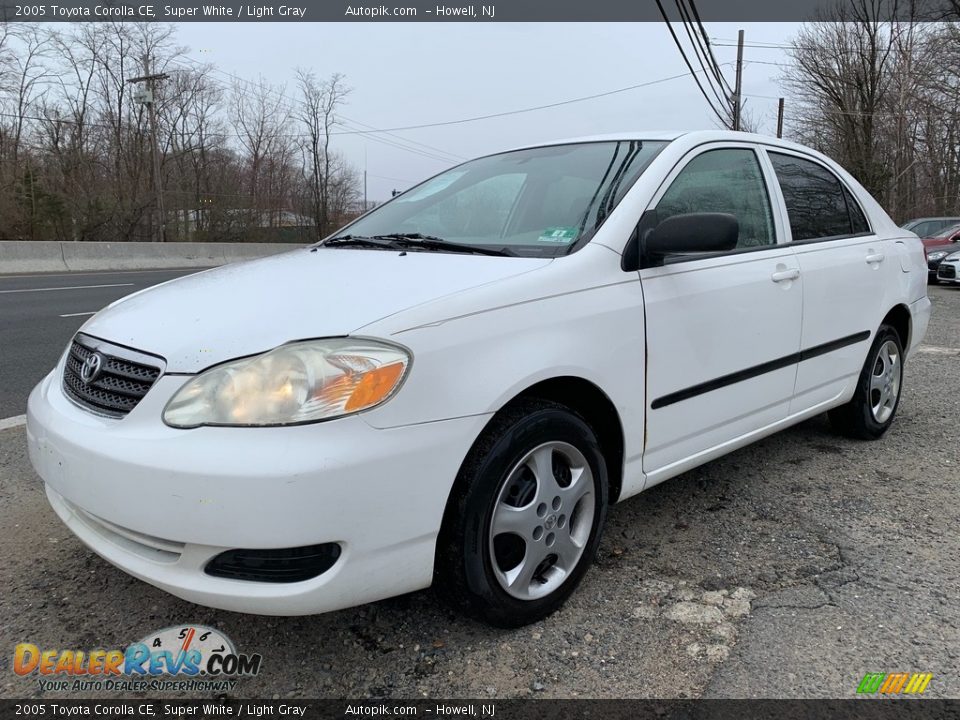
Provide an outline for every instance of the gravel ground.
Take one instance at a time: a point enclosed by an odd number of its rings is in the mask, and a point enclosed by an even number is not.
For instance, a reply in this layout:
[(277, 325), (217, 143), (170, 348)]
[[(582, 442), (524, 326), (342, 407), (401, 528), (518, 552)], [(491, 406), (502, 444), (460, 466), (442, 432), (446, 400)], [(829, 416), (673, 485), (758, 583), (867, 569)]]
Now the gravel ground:
[(960, 462), (960, 401), (954, 383), (960, 371), (960, 288), (932, 287), (934, 315), (924, 348), (908, 362), (904, 394), (895, 426), (881, 442), (867, 443), (839, 439), (819, 417), (670, 481), (613, 508), (595, 568), (565, 608), (542, 623), (516, 631), (494, 630), (456, 616), (426, 591), (359, 608), (308, 618), (263, 618), (211, 610), (188, 604), (127, 576), (88, 552), (56, 519), (26, 458), (23, 428), (0, 431), (0, 588), (0, 697), (37, 696), (36, 680), (18, 678), (10, 669), (14, 644), (25, 641), (52, 648), (120, 647), (161, 627), (189, 623), (212, 625), (228, 634), (242, 652), (263, 654), (263, 672), (241, 683), (233, 694), (244, 697), (499, 698), (526, 697), (849, 697), (865, 672), (932, 672), (927, 696), (960, 698), (960, 514), (957, 485)]

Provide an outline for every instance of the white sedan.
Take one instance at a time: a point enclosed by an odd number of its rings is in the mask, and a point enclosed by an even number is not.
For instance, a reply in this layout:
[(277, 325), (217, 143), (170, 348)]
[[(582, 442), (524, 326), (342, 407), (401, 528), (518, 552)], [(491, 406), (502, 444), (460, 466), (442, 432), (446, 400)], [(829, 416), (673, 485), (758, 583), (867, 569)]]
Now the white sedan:
[(88, 547), (125, 571), (191, 602), (243, 612), (288, 615), (330, 611), (435, 585), (442, 596), (477, 617), (504, 627), (536, 621), (558, 608), (581, 581), (595, 553), (608, 507), (685, 471), (826, 410), (839, 432), (865, 439), (880, 438), (895, 418), (906, 360), (923, 338), (930, 313), (923, 248), (916, 236), (899, 228), (851, 175), (829, 159), (802, 146), (740, 132), (636, 133), (544, 144), (480, 158), (441, 173), (364, 216), (313, 247), (182, 278), (120, 300), (88, 320), (28, 400), (29, 454), (57, 514)]
[(960, 284), (960, 252), (953, 252), (955, 253), (945, 254), (938, 267), (937, 278), (941, 283), (952, 284)]

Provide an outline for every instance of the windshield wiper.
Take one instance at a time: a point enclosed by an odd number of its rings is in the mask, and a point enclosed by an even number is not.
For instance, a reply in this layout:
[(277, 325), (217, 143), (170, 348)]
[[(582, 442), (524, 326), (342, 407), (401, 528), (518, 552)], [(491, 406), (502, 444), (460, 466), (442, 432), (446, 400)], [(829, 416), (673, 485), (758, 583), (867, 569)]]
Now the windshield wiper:
[(470, 244), (453, 242), (434, 236), (414, 232), (412, 233), (393, 233), (374, 236), (375, 239), (379, 239), (392, 241), (404, 247), (414, 247), (432, 250), (479, 254), (494, 256), (515, 256), (512, 252), (505, 248), (501, 249), (494, 249)]
[(326, 246), (335, 246), (342, 247), (346, 246), (371, 247), (392, 250), (396, 249), (397, 245), (392, 241), (369, 237), (349, 235), (342, 236), (331, 238), (313, 247), (311, 251), (315, 251), (321, 247)]
[(413, 248), (417, 249), (479, 254), (493, 256), (515, 256), (515, 254), (507, 249), (496, 249), (448, 241), (438, 237), (416, 233), (392, 233), (373, 236), (363, 236), (347, 235), (331, 238), (314, 247), (313, 250), (323, 246), (346, 247), (344, 246), (371, 247), (391, 250)]

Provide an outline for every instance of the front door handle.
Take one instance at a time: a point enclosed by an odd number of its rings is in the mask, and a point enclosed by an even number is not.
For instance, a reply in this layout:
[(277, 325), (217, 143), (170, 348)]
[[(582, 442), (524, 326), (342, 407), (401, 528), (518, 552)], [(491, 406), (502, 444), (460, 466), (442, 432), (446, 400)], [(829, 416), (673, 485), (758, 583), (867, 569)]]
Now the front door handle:
[(779, 283), (782, 282), (796, 280), (800, 275), (799, 269), (789, 269), (775, 272), (771, 275), (771, 279), (775, 282)]
[(879, 264), (885, 259), (885, 255), (881, 253), (869, 253), (866, 257), (867, 264)]

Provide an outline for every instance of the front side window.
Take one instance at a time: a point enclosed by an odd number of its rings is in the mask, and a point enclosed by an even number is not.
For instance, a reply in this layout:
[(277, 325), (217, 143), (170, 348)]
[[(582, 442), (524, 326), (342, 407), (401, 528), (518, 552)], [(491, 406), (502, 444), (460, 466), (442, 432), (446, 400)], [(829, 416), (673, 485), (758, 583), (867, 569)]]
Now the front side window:
[(653, 211), (646, 214), (643, 220), (644, 229), (675, 215), (693, 213), (725, 213), (735, 216), (739, 224), (738, 250), (775, 244), (776, 237), (770, 200), (756, 154), (750, 149), (731, 148), (706, 151), (691, 160), (676, 177)]
[(534, 148), (495, 155), (471, 161), (435, 177), (401, 195), (336, 233), (342, 235), (369, 237), (413, 233), (437, 237), (447, 241), (507, 251), (520, 256), (549, 257), (564, 255), (589, 240), (666, 143), (657, 141), (615, 141), (572, 144)]
[(785, 202), (790, 222), (793, 242), (854, 235), (869, 232), (867, 222), (859, 206), (834, 173), (817, 163), (796, 156), (773, 152), (769, 152)]

